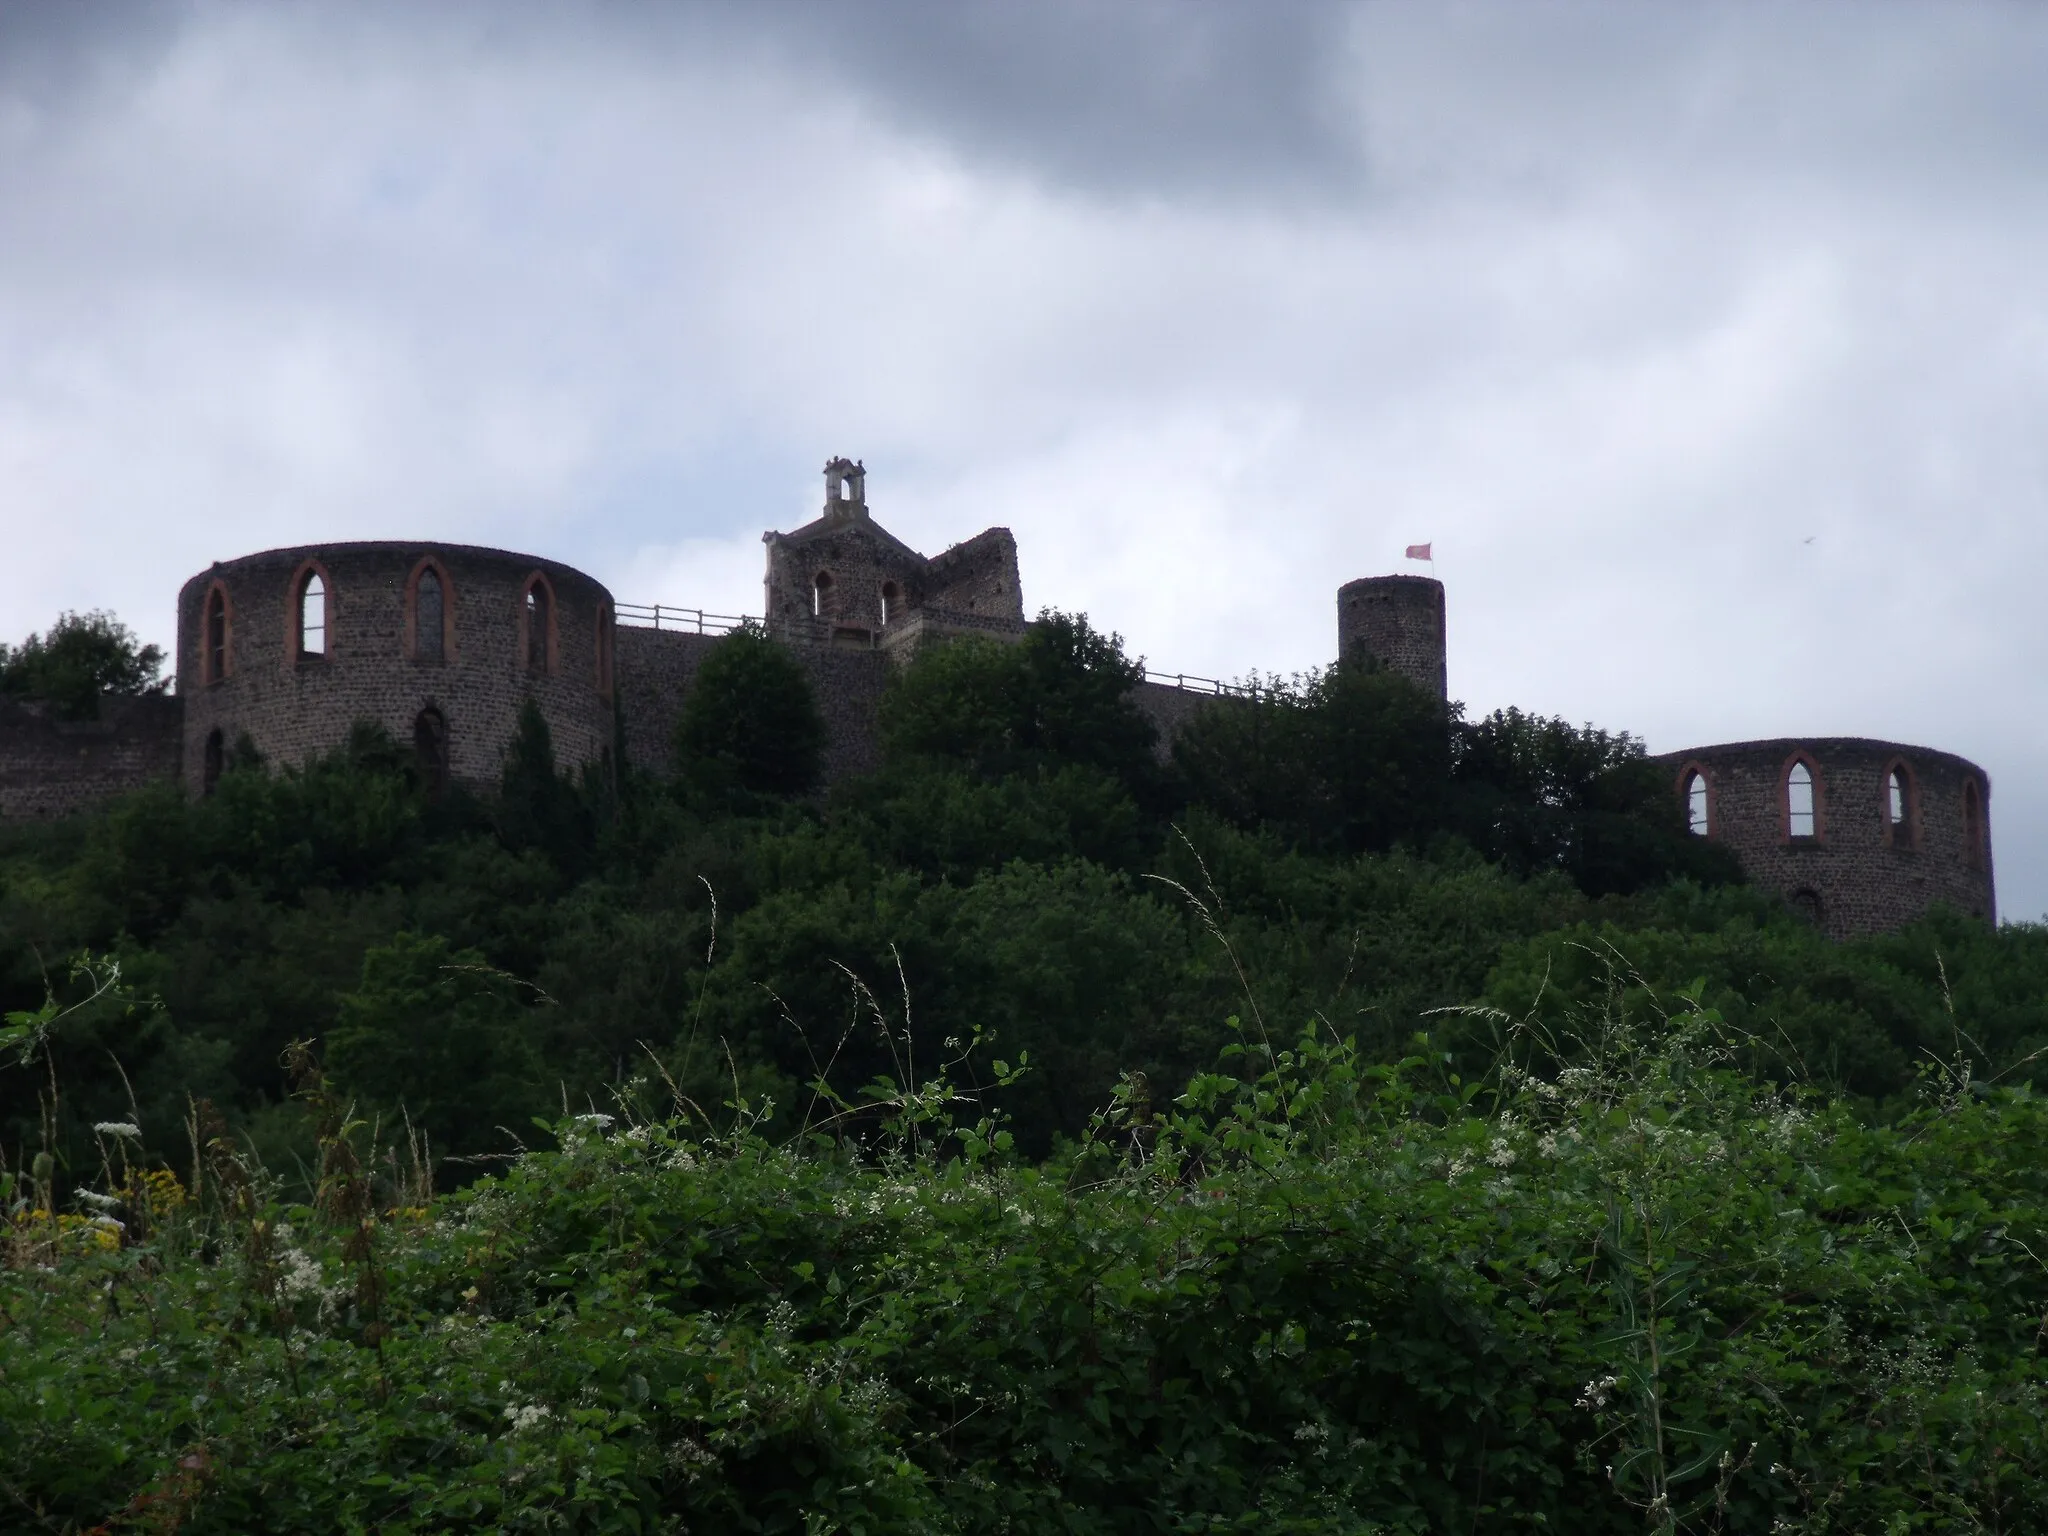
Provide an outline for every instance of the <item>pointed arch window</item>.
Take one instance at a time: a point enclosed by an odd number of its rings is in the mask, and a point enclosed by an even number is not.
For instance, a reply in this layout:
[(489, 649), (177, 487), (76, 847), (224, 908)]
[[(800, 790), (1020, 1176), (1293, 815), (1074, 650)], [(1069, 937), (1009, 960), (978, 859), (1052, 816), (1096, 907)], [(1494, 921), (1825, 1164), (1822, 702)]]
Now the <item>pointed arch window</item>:
[(299, 596), (300, 651), (302, 655), (324, 657), (327, 651), (327, 585), (318, 572), (312, 572), (304, 579)]
[(1702, 770), (1695, 768), (1690, 771), (1686, 778), (1683, 790), (1688, 833), (1705, 838), (1710, 832), (1710, 798), (1708, 777)]
[(1885, 774), (1882, 791), (1882, 809), (1885, 840), (1891, 847), (1909, 849), (1917, 846), (1918, 816), (1917, 788), (1909, 766), (1902, 760), (1892, 762)]
[(1817, 840), (1820, 834), (1820, 786), (1812, 764), (1802, 757), (1794, 760), (1786, 772), (1784, 786), (1787, 836), (1795, 841)]
[(447, 575), (438, 562), (430, 557), (416, 565), (410, 582), (407, 621), (408, 653), (414, 661), (437, 663), (449, 660), (453, 651), (452, 628), (453, 605), (452, 592)]
[(291, 666), (321, 663), (327, 659), (330, 650), (334, 607), (331, 580), (320, 562), (308, 560), (293, 574), (289, 596), (285, 654)]
[(526, 669), (534, 674), (549, 675), (555, 671), (555, 603), (551, 585), (544, 573), (537, 572), (528, 578), (524, 588), (521, 613), (521, 648)]
[(232, 617), (226, 588), (217, 581), (209, 590), (203, 606), (201, 671), (203, 683), (210, 685), (220, 682), (229, 674), (232, 664)]

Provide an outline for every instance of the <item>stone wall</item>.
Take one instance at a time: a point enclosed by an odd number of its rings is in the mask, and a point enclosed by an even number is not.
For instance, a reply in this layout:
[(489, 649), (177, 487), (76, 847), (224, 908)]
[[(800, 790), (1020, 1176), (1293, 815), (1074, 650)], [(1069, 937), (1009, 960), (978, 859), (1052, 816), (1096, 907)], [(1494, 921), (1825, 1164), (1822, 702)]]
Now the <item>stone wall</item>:
[(924, 573), (920, 603), (929, 609), (990, 618), (1021, 625), (1024, 618), (1016, 543), (1009, 529), (996, 526), (931, 558)]
[[(1788, 738), (1707, 747), (1660, 755), (1682, 800), (1696, 772), (1707, 785), (1707, 833), (1733, 850), (1753, 883), (1782, 894), (1836, 938), (1893, 930), (1940, 903), (1996, 923), (1989, 815), (1990, 781), (1981, 769), (1959, 757), (1918, 747), (1854, 738)], [(1787, 777), (1794, 763), (1806, 761), (1815, 786), (1815, 836), (1794, 836), (1788, 814)], [(1903, 765), (1909, 784), (1906, 822), (1895, 829), (1889, 815), (1889, 773)], [(1974, 818), (1966, 802), (1974, 790)]]
[(1439, 698), (1447, 698), (1445, 588), (1433, 578), (1409, 575), (1390, 575), (1350, 581), (1338, 590), (1338, 653), (1341, 660), (1359, 648)]
[(1212, 693), (1187, 689), (1150, 681), (1142, 681), (1134, 690), (1132, 699), (1141, 714), (1151, 721), (1157, 733), (1154, 750), (1162, 762), (1171, 758), (1173, 739), (1205, 708), (1226, 703), (1227, 698)]
[(90, 808), (156, 780), (177, 778), (180, 764), (183, 701), (175, 695), (147, 695), (139, 698), (102, 698), (95, 720), (61, 721), (42, 703), (0, 700), (0, 820), (50, 819)]
[[(613, 733), (607, 652), (612, 643), (612, 602), (603, 586), (565, 565), (510, 552), (464, 546), (395, 542), (331, 544), (270, 551), (217, 565), (186, 582), (179, 597), (178, 671), (185, 704), (183, 774), (192, 793), (205, 792), (210, 761), (244, 732), (270, 763), (294, 763), (341, 745), (356, 720), (373, 720), (410, 745), (424, 711), (437, 711), (445, 724), (445, 769), (453, 779), (481, 786), (496, 782), (524, 699), (533, 698), (549, 723), (558, 762), (567, 768), (608, 758)], [(318, 571), (326, 589), (324, 654), (301, 654), (299, 588), (308, 571)], [(445, 619), (440, 653), (415, 629), (418, 577), (430, 564), (443, 581)], [(550, 595), (545, 655), (528, 652), (526, 589), (537, 580)], [(207, 608), (214, 591), (225, 594), (228, 642), (223, 665), (206, 653)]]
[[(673, 740), (676, 723), (697, 671), (719, 637), (624, 626), (617, 631), (620, 712), (627, 760), (634, 768), (663, 777), (673, 772)], [(881, 760), (876, 716), (892, 665), (881, 651), (790, 646), (790, 653), (805, 670), (826, 726), (824, 771), (827, 782), (873, 770)]]

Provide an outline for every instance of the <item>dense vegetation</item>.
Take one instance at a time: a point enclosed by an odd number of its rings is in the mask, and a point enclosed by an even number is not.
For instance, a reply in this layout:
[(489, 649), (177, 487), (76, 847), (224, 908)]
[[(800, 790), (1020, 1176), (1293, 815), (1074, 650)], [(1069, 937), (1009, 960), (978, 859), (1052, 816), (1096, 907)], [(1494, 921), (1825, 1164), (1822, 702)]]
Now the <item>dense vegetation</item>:
[(493, 793), (433, 792), (409, 753), (368, 727), (327, 759), (279, 769), (242, 750), (204, 801), (165, 788), (0, 842), (0, 1195), (11, 1233), (0, 1305), (0, 1495), (60, 1531), (111, 1519), (202, 1528), (1429, 1530), (1563, 1522), (1743, 1529), (2023, 1528), (2040, 1518), (2041, 1111), (2022, 1085), (2048, 1035), (2048, 937), (1941, 914), (1888, 939), (1830, 946), (1684, 830), (1663, 775), (1630, 739), (1509, 712), (1470, 722), (1391, 674), (1355, 663), (1216, 703), (1162, 757), (1117, 640), (1055, 613), (1017, 647), (966, 641), (927, 651), (886, 696), (882, 771), (817, 791), (821, 726), (799, 669), (758, 633), (721, 644), (679, 722), (675, 778), (569, 776), (529, 711)]

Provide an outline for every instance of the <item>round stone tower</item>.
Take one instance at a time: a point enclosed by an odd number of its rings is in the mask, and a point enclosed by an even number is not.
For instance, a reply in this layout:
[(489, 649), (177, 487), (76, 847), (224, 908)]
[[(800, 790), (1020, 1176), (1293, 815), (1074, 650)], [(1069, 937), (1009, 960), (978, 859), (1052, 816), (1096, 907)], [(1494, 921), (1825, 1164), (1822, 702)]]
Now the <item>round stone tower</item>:
[(1727, 844), (1754, 885), (1779, 892), (1799, 912), (1836, 939), (1892, 931), (1940, 903), (1995, 925), (1996, 906), (1989, 817), (1991, 782), (1982, 768), (1952, 754), (1904, 744), (1856, 738), (1784, 738), (1700, 747), (1659, 756), (1668, 768), (1691, 832)]
[(1411, 575), (1389, 575), (1352, 580), (1338, 590), (1338, 628), (1340, 660), (1361, 651), (1439, 698), (1447, 697), (1445, 601), (1444, 586), (1434, 578)]
[(556, 759), (565, 768), (608, 759), (613, 735), (614, 610), (608, 590), (569, 566), (503, 550), (409, 542), (351, 542), (273, 550), (217, 564), (184, 583), (179, 596), (178, 686), (183, 708), (183, 776), (190, 791), (205, 794), (244, 735), (270, 763), (293, 764), (342, 744), (358, 720), (377, 722), (416, 753), (429, 782), (494, 783), (526, 699), (534, 701), (550, 728)]

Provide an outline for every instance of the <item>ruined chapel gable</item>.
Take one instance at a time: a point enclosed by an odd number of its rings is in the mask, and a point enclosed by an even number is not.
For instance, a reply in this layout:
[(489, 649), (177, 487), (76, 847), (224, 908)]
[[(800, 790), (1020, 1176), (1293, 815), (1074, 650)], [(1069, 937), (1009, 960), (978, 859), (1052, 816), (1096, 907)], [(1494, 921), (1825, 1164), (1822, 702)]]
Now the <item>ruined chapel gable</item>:
[(905, 654), (923, 638), (960, 629), (1021, 636), (1023, 621), (1015, 542), (1007, 529), (991, 529), (928, 560), (872, 520), (865, 498), (865, 469), (859, 462), (837, 457), (825, 466), (826, 497), (820, 517), (791, 533), (766, 533), (765, 612), (769, 631), (788, 643), (888, 650)]

